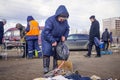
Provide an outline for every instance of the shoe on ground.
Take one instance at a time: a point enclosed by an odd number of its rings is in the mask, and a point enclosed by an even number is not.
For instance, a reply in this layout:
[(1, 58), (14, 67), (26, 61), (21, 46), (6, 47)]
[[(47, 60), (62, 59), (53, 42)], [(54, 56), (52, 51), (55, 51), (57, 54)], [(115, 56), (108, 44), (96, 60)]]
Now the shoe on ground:
[(37, 58), (43, 59), (43, 56), (41, 56)]
[(83, 56), (86, 57), (90, 58), (92, 56), (86, 55)]
[(44, 68), (44, 74), (48, 73), (49, 72), (49, 68)]

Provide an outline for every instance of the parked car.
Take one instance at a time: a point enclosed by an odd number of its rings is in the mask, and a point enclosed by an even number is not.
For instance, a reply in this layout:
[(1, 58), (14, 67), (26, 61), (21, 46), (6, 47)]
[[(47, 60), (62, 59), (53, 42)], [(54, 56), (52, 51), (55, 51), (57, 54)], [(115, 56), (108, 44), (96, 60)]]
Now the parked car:
[(16, 28), (11, 28), (7, 30), (4, 34), (4, 41), (20, 41), (20, 31)]
[[(20, 31), (16, 28), (11, 28), (7, 30), (4, 34), (4, 41), (3, 39), (4, 45), (6, 42), (9, 47), (9, 48), (13, 48), (15, 45), (18, 46), (14, 43), (16, 42), (19, 42), (20, 40)], [(6, 45), (5, 46), (6, 48)]]
[[(7, 46), (8, 44), (10, 49), (16, 46), (18, 47), (20, 46), (18, 44), (16, 45), (16, 42), (20, 42), (21, 38), (20, 37), (20, 31), (16, 28), (11, 28), (7, 30), (4, 34), (4, 38), (3, 42), (6, 43), (8, 43)], [(38, 42), (41, 47), (41, 36), (39, 36), (39, 38)], [(41, 29), (43, 29), (42, 27)]]
[(89, 35), (85, 34), (73, 34), (69, 35), (66, 42), (65, 43), (68, 47), (70, 50), (88, 50), (89, 39)]

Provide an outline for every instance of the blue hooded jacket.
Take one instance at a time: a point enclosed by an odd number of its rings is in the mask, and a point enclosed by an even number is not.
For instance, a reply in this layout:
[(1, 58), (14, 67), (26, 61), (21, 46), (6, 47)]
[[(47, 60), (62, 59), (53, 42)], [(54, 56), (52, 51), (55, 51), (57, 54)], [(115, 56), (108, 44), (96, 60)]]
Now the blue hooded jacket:
[(52, 55), (52, 43), (56, 42), (55, 41), (59, 42), (60, 41), (62, 36), (65, 36), (67, 39), (69, 32), (69, 26), (67, 20), (66, 20), (63, 22), (59, 22), (57, 19), (59, 15), (63, 15), (67, 17), (69, 17), (69, 14), (65, 6), (63, 5), (59, 6), (59, 7), (56, 11), (55, 15), (52, 16), (47, 19), (45, 23), (45, 27), (43, 31), (42, 32), (42, 48), (44, 55), (50, 55), (48, 56)]
[[(29, 22), (32, 20), (33, 20), (35, 19), (31, 16), (28, 16), (27, 19), (27, 27), (25, 31), (28, 32), (29, 32), (30, 28)], [(29, 40), (38, 39), (38, 36), (26, 36), (26, 40)]]
[(56, 11), (55, 16), (62, 15), (66, 16), (68, 19), (69, 15), (69, 14), (65, 6), (63, 5), (61, 5), (61, 7), (60, 5)]

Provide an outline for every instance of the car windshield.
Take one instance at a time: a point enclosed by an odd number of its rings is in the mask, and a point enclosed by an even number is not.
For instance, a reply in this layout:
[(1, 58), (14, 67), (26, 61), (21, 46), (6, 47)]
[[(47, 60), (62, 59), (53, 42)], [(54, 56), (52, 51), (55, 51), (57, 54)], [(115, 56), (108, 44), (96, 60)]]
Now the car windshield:
[(14, 36), (20, 36), (20, 31), (19, 30), (15, 30), (13, 33)]
[(74, 40), (72, 39), (77, 40), (75, 39), (87, 40), (89, 39), (89, 36), (87, 35), (70, 35), (70, 37), (69, 35), (67, 39), (70, 40)]
[(11, 31), (9, 31), (5, 33), (4, 36), (10, 36), (11, 35)]
[(81, 35), (77, 37), (79, 37), (79, 39), (83, 39), (84, 40), (89, 39), (89, 36), (85, 35)]
[(70, 40), (74, 39), (78, 39), (80, 38), (76, 35), (70, 35), (70, 37), (69, 35), (67, 39)]

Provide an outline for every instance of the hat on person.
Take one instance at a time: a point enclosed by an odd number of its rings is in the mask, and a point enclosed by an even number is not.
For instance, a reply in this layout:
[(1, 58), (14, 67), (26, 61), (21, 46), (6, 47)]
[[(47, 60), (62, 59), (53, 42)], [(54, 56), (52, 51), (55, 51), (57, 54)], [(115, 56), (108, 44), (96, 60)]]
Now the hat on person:
[(105, 28), (105, 30), (108, 30), (108, 28)]
[(95, 19), (95, 15), (93, 15), (89, 17), (91, 18), (89, 19)]
[(0, 19), (0, 21), (4, 23), (5, 25), (7, 21), (4, 19)]
[(5, 25), (7, 21), (5, 20), (7, 19), (2, 19), (2, 20)]
[(2, 22), (6, 20), (4, 19), (0, 19), (1, 22), (2, 20)]

